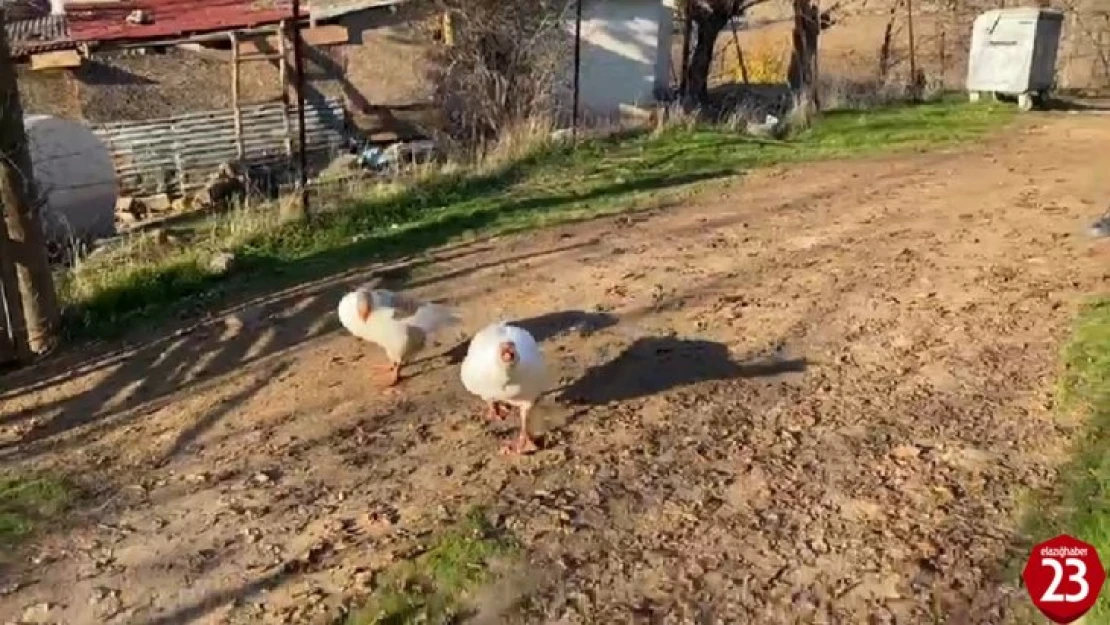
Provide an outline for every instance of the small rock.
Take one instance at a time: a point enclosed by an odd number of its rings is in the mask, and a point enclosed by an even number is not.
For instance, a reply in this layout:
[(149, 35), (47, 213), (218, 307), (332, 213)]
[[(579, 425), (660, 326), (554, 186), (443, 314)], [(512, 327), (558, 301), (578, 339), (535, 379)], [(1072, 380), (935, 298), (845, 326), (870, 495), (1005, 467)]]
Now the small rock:
[(237, 333), (245, 328), (248, 329), (256, 328), (261, 324), (263, 317), (262, 311), (255, 306), (254, 308), (246, 308), (230, 314), (224, 317), (224, 322), (226, 329), (232, 333)]
[(258, 472), (251, 477), (251, 482), (256, 485), (262, 486), (270, 484), (273, 482), (273, 477), (266, 472)]
[(372, 586), (374, 581), (374, 572), (370, 570), (359, 570), (354, 573), (353, 578), (354, 585), (357, 587), (368, 588)]
[(97, 586), (93, 588), (89, 601), (90, 605), (97, 605), (112, 600), (119, 599), (120, 591), (117, 589), (101, 586)]
[(205, 472), (200, 473), (187, 475), (184, 481), (195, 484), (206, 482), (209, 478), (209, 474)]
[(921, 451), (917, 446), (904, 444), (896, 447), (891, 451), (891, 456), (897, 459), (906, 460), (917, 457)]
[(209, 261), (208, 266), (211, 273), (218, 275), (225, 275), (232, 270), (236, 259), (235, 255), (229, 252), (224, 251), (216, 253)]
[(48, 602), (42, 602), (25, 607), (22, 615), (21, 620), (28, 623), (46, 623), (50, 617), (50, 613), (56, 605)]

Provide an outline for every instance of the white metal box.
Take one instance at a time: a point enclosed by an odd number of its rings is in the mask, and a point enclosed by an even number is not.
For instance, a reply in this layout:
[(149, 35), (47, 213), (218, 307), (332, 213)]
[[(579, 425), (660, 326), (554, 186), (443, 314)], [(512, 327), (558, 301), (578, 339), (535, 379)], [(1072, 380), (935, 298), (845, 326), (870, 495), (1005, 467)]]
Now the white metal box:
[(1062, 12), (1044, 8), (1008, 8), (988, 11), (977, 17), (973, 24), (966, 86), (974, 101), (980, 93), (1000, 94), (1018, 97), (1022, 108), (1030, 108), (1036, 99), (1043, 98), (1055, 85), (1055, 69), (1064, 16)]

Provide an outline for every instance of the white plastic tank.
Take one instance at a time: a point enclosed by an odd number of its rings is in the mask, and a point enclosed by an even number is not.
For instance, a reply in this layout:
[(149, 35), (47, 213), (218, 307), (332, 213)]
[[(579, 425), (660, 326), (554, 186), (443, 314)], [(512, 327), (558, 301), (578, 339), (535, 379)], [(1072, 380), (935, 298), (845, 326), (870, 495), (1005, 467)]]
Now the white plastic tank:
[(24, 120), (39, 197), (44, 200), (47, 213), (46, 225), (48, 236), (68, 238), (101, 238), (115, 235), (115, 209), (118, 193), (115, 171), (109, 150), (87, 125), (80, 122), (43, 115), (27, 115)]
[(1056, 78), (1055, 67), (1065, 14), (1057, 10), (1027, 7), (989, 10), (978, 16), (973, 24), (966, 86), (972, 100), (978, 100), (983, 93), (1016, 96), (1022, 109), (1027, 110), (1045, 98), (1054, 87)]

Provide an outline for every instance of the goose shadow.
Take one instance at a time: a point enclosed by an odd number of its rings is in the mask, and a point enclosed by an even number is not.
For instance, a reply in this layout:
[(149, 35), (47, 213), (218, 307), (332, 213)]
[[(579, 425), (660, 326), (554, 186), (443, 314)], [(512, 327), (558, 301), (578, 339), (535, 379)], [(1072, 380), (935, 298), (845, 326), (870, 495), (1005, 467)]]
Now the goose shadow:
[[(615, 326), (619, 322), (618, 316), (606, 313), (577, 310), (564, 310), (521, 319), (507, 320), (509, 324), (520, 327), (530, 333), (539, 344), (572, 332), (584, 337), (603, 329)], [(469, 336), (437, 357), (446, 357), (449, 365), (460, 364), (465, 357), (472, 336)]]
[(650, 396), (699, 382), (748, 378), (771, 378), (804, 372), (807, 367), (807, 359), (785, 357), (781, 352), (739, 362), (733, 361), (725, 344), (706, 340), (689, 340), (670, 337), (643, 337), (636, 340), (612, 360), (590, 368), (579, 379), (553, 392), (559, 401), (573, 405), (600, 405)]

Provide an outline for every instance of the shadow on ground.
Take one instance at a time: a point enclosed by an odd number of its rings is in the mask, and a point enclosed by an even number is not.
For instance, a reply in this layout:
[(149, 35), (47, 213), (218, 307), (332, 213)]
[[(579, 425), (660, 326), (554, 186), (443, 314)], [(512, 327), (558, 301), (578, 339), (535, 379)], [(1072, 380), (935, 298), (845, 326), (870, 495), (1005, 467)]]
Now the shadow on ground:
[[(464, 268), (413, 278), (412, 270), (428, 263), (455, 260), (493, 249), (480, 243), (451, 249), (429, 258), (402, 264), (346, 273), (341, 276), (246, 304), (223, 316), (135, 346), (82, 359), (63, 354), (25, 370), (16, 371), (4, 376), (0, 400), (10, 407), (0, 410), (0, 429), (19, 432), (0, 439), (0, 457), (33, 457), (37, 452), (31, 449), (71, 430), (96, 424), (95, 429), (82, 433), (82, 441), (101, 427), (119, 427), (165, 406), (177, 391), (187, 388), (199, 390), (224, 375), (242, 370), (247, 365), (279, 355), (340, 329), (334, 310), (339, 300), (353, 285), (369, 282), (381, 287), (398, 289), (426, 286), (492, 267), (568, 253), (596, 242), (582, 239), (538, 252), (498, 257), (496, 262), (466, 264)], [(285, 372), (280, 366), (224, 401), (214, 413), (189, 429), (173, 447), (172, 455), (200, 436), (218, 420)], [(57, 392), (51, 400), (21, 411), (11, 407), (21, 395), (70, 382), (87, 375), (91, 385)], [(113, 423), (99, 423), (111, 415)], [(79, 439), (66, 444), (81, 444)]]
[(581, 378), (561, 390), (560, 399), (572, 404), (598, 405), (645, 397), (701, 382), (742, 378), (769, 377), (802, 372), (806, 369), (806, 359), (790, 359), (775, 357), (744, 362), (733, 362), (725, 344), (704, 340), (688, 340), (669, 337), (647, 337), (638, 339), (613, 360), (589, 369)]
[(1051, 97), (1041, 105), (1042, 109), (1048, 111), (1081, 112), (1087, 112), (1110, 113), (1110, 101), (1106, 100), (1086, 100), (1074, 97), (1062, 96)]

